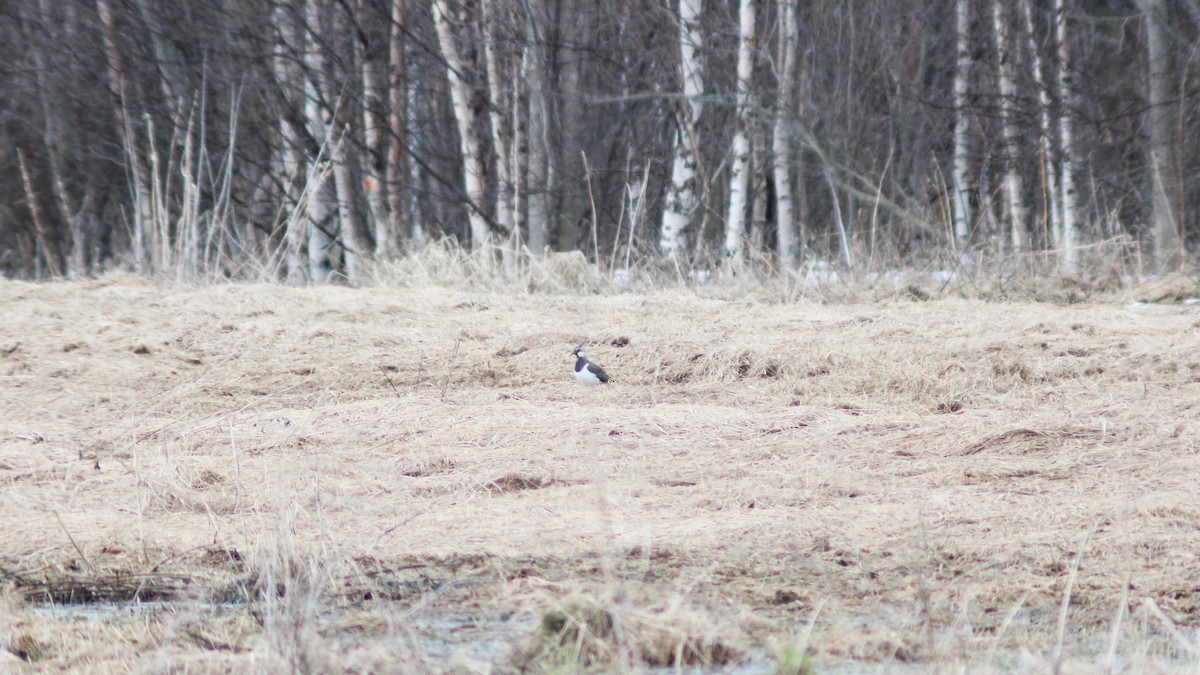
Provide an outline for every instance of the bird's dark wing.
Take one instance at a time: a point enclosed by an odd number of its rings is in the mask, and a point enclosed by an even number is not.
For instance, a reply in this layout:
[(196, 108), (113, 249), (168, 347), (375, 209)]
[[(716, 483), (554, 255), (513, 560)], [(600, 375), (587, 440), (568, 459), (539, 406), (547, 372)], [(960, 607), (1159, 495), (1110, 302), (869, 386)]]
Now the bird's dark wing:
[(601, 367), (595, 364), (589, 364), (589, 368), (597, 377), (601, 383), (606, 383), (609, 381), (609, 377), (607, 375)]

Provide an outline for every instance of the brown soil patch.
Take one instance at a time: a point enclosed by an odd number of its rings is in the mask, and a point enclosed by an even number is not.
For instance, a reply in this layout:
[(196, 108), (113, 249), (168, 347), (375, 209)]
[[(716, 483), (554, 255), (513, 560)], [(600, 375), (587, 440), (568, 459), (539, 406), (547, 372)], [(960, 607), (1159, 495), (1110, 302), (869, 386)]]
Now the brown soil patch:
[[(250, 285), (181, 286), (117, 278), (84, 283), (0, 284), (0, 577), (10, 588), (0, 612), (0, 664), (121, 672), (182, 663), (203, 671), (246, 667), (471, 670), (509, 662), (503, 650), (472, 646), (492, 638), (515, 646), (574, 597), (601, 598), (598, 617), (690, 615), (724, 633), (677, 649), (762, 659), (804, 636), (817, 666), (854, 661), (1019, 669), (1077, 665), (1169, 669), (1196, 657), (1200, 613), (1200, 307), (1177, 305), (1051, 305), (948, 300), (832, 305), (680, 290), (604, 296), (468, 292), (438, 288), (300, 289)], [(151, 619), (114, 614), (85, 624), (35, 609), (37, 602), (169, 600)], [(614, 379), (606, 388), (583, 389), (570, 374), (570, 350), (583, 341)]]

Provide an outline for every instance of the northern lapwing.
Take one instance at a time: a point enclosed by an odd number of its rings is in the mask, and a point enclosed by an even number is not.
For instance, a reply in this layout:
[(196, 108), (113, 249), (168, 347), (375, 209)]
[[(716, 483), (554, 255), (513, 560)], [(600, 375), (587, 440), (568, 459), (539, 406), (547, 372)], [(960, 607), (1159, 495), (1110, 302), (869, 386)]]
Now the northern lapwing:
[(589, 386), (594, 386), (609, 382), (609, 377), (600, 366), (587, 360), (584, 344), (582, 344), (573, 351), (576, 361), (574, 368), (574, 373), (578, 381), (583, 384)]

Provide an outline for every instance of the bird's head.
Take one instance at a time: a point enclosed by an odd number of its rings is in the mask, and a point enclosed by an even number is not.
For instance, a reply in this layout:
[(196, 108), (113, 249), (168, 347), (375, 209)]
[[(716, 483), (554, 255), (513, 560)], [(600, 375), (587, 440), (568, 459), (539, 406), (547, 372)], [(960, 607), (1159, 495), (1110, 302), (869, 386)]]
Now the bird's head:
[(581, 357), (586, 358), (585, 343), (584, 343), (577, 346), (571, 354), (577, 358)]

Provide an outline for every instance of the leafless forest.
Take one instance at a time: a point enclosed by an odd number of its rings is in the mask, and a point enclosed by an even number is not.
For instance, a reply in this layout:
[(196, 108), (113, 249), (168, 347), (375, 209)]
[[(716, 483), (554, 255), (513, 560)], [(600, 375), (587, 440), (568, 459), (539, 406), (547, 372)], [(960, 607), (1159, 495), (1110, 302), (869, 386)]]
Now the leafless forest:
[(922, 0), (915, 2), (799, 2), (795, 0), (418, 0), (217, 0), (171, 3), (142, 0), (11, 0), (0, 7), (0, 91), (0, 268), (6, 276), (29, 279), (84, 276), (113, 268), (178, 277), (363, 283), (372, 270), (433, 240), (447, 237), (511, 273), (516, 255), (580, 249), (590, 258), (687, 268), (793, 270), (819, 259), (854, 268), (1004, 260), (1086, 276), (1099, 260), (1120, 259), (1144, 274), (1178, 267), (1198, 230), (1196, 81), (1200, 7), (1196, 0)]

